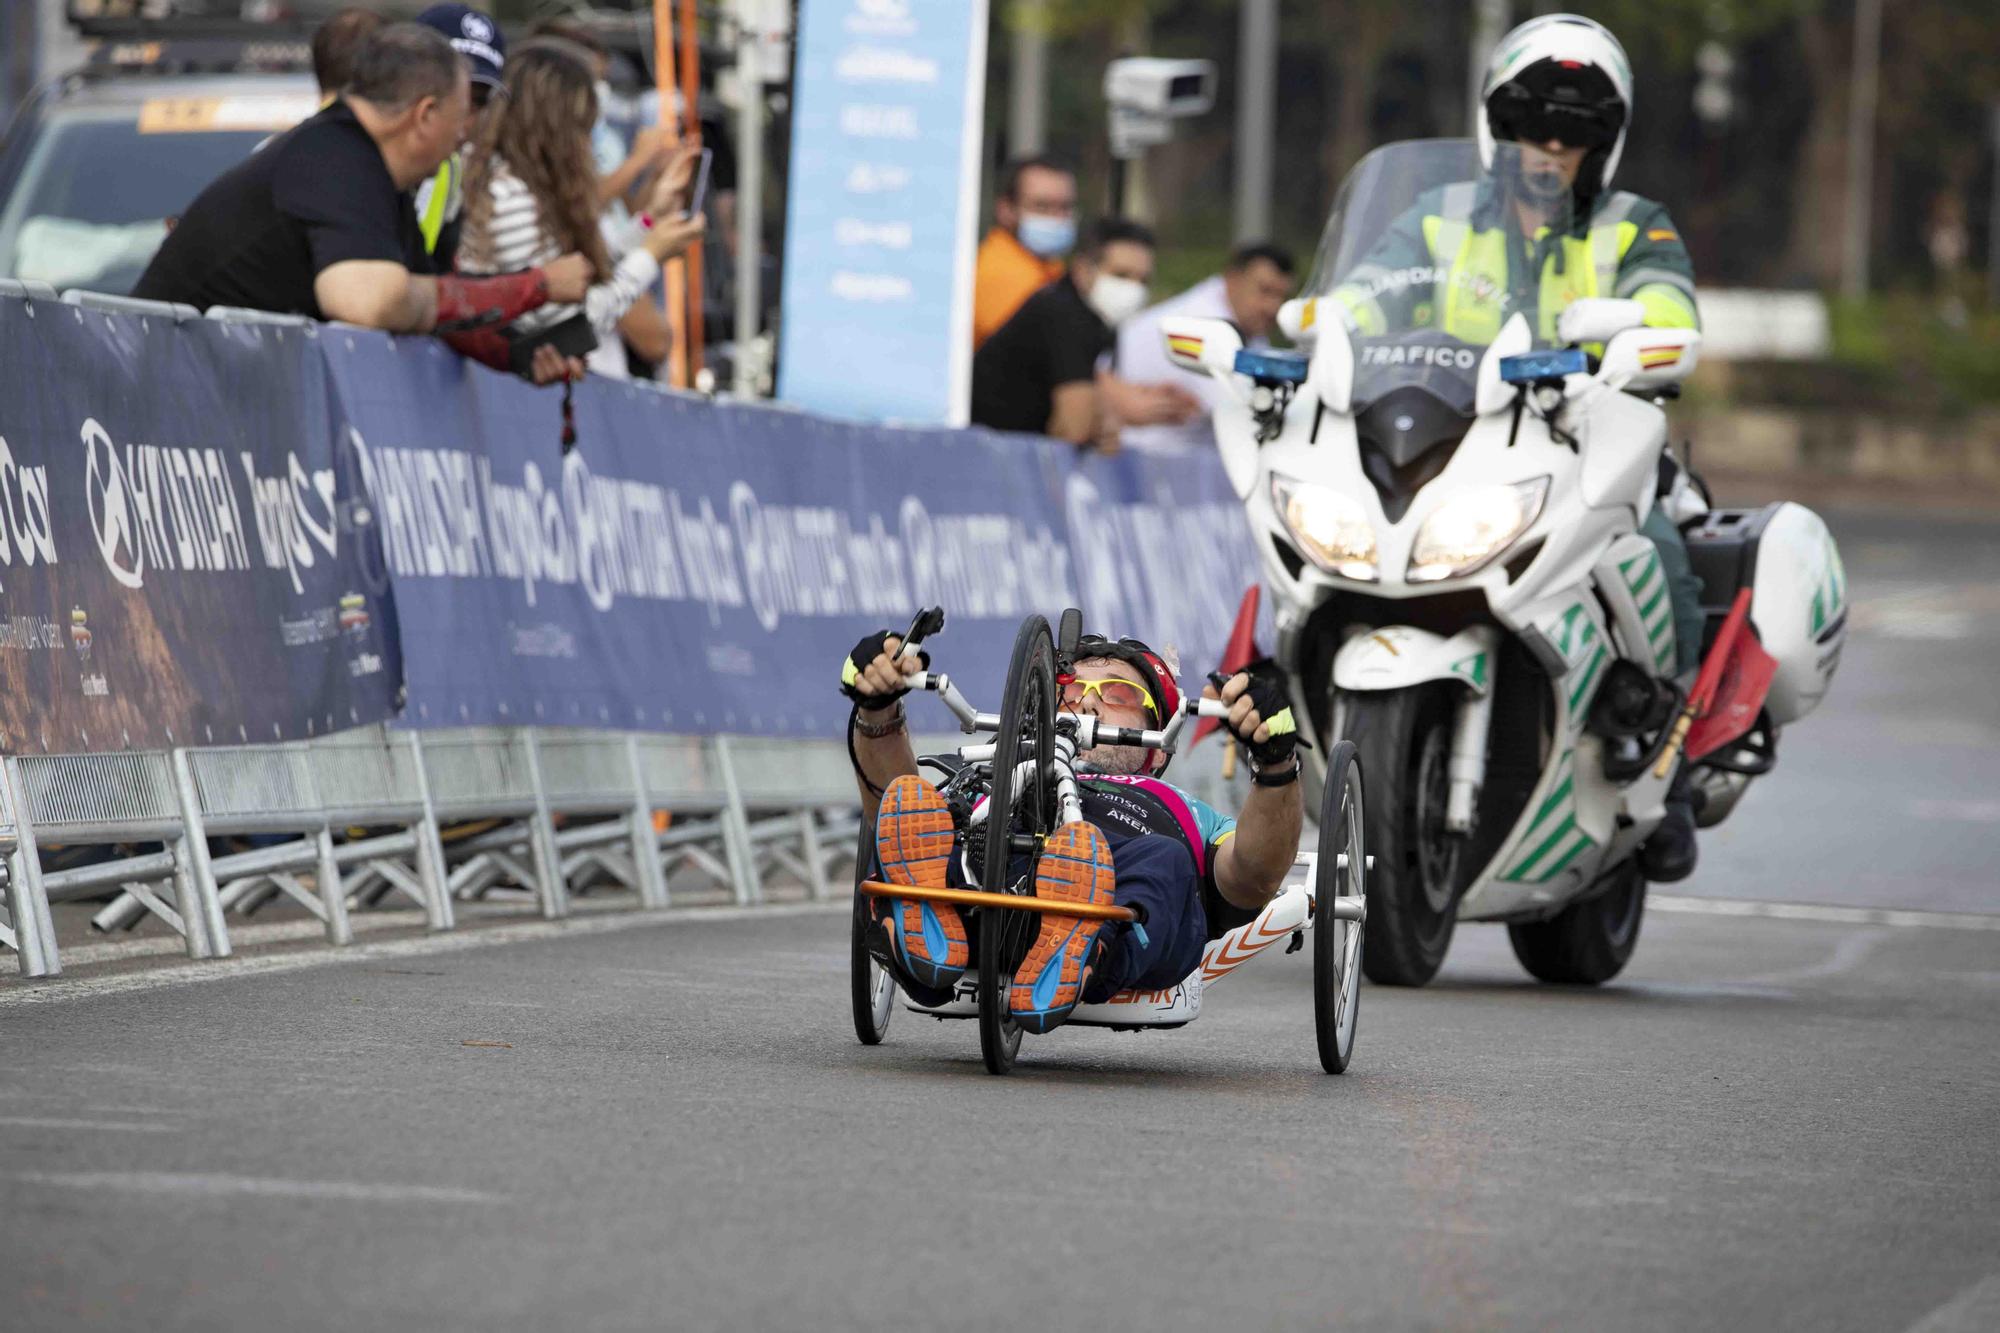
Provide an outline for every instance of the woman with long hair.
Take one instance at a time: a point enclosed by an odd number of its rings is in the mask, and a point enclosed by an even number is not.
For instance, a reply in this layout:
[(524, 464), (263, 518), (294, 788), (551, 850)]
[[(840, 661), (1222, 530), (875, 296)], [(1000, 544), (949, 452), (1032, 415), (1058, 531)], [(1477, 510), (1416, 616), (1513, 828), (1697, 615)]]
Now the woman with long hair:
[[(582, 306), (600, 343), (589, 359), (589, 369), (616, 378), (629, 377), (617, 331), (619, 321), (657, 279), (663, 262), (687, 250), (704, 232), (705, 218), (680, 216), (699, 151), (690, 146), (673, 156), (648, 195), (640, 243), (613, 264), (599, 222), (602, 204), (589, 135), (599, 113), (592, 71), (581, 53), (554, 39), (526, 43), (509, 58), (505, 73), (507, 96), (485, 118), (468, 164), (463, 234), (458, 255), (458, 268), (469, 273), (505, 272), (536, 266), (567, 252), (582, 252), (601, 278), (589, 288)], [(578, 306), (544, 306), (513, 325), (517, 337), (547, 328), (577, 313)]]

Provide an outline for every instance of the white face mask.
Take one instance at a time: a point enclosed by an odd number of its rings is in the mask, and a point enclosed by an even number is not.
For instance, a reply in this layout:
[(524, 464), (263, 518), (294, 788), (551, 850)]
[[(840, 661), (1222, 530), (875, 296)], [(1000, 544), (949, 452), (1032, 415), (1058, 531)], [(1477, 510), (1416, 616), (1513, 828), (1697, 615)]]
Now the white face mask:
[(1093, 282), (1087, 297), (1090, 306), (1114, 329), (1146, 306), (1149, 290), (1146, 285), (1135, 280), (1101, 272)]

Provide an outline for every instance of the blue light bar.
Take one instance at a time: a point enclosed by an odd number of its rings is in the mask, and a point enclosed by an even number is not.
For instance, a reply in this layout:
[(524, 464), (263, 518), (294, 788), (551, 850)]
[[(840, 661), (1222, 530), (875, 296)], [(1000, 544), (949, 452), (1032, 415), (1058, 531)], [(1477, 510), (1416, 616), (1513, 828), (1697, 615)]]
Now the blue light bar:
[(1499, 364), (1500, 379), (1506, 383), (1519, 384), (1558, 379), (1568, 375), (1588, 373), (1588, 355), (1582, 348), (1539, 351), (1502, 358)]
[(1303, 383), (1308, 375), (1309, 358), (1303, 354), (1285, 351), (1240, 349), (1235, 355), (1234, 370), (1262, 382)]

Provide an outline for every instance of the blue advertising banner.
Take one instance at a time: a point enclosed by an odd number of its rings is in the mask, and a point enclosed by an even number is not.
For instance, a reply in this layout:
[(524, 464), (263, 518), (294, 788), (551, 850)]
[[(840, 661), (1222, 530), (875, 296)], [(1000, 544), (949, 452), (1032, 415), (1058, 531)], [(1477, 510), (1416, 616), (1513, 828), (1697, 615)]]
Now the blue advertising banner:
[(0, 535), (0, 749), (58, 751), (296, 739), (392, 716), (402, 677), (396, 618), (384, 583), (370, 584), (344, 517), (317, 339), (302, 331), (198, 321), (183, 326), (48, 301), (0, 300)]
[(975, 698), (996, 699), (1020, 619), (1081, 605), (1093, 630), (1137, 634), (1182, 652), (1192, 682), (1214, 665), (1255, 565), (1246, 525), (1215, 459), (1167, 463), (1128, 456), (1078, 462), (1074, 449), (1036, 438), (983, 432), (863, 427), (766, 407), (715, 404), (646, 387), (587, 382), (576, 393), (579, 448), (561, 455), (555, 393), (465, 366), (437, 345), (361, 334), (323, 340), (342, 430), (379, 536), (403, 622), (408, 724), (534, 723), (823, 736), (838, 729), (847, 707), (835, 690), (839, 661), (867, 631), (905, 625), (921, 605), (943, 604), (950, 619), (937, 656)]
[(969, 419), (972, 283), (988, 5), (985, 0), (802, 0), (798, 34), (779, 396), (810, 411), (917, 424), (962, 425)]

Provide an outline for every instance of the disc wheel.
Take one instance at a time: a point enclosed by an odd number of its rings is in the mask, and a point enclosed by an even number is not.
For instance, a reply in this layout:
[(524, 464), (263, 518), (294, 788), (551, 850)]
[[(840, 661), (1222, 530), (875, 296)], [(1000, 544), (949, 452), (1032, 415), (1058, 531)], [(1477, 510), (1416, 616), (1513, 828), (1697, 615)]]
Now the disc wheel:
[(1366, 831), (1360, 763), (1353, 742), (1340, 741), (1329, 754), (1318, 828), (1313, 951), (1316, 1035), (1320, 1059), (1327, 1074), (1342, 1074), (1350, 1063), (1356, 1038), (1365, 928), (1362, 922), (1339, 919), (1333, 910), (1336, 899), (1367, 901)]
[(1348, 696), (1345, 733), (1354, 743), (1374, 794), (1363, 816), (1367, 845), (1377, 853), (1366, 928), (1365, 970), (1368, 978), (1380, 984), (1420, 986), (1432, 979), (1445, 957), (1455, 925), (1464, 840), (1446, 827), (1453, 700), (1448, 686), (1429, 685), (1390, 692), (1358, 692)]
[[(989, 892), (1025, 894), (1031, 891), (1035, 859), (1055, 820), (1055, 792), (1048, 759), (1054, 754), (1054, 721), (1057, 707), (1054, 644), (1047, 621), (1037, 614), (1023, 622), (1011, 655), (995, 742), (992, 788), (988, 798), (982, 886)], [(1007, 999), (1014, 972), (1040, 922), (1036, 913), (987, 909), (980, 911), (977, 992), (981, 1049), (987, 1070), (995, 1075), (1010, 1072), (1020, 1045), (1021, 1029), (1011, 1021)]]
[(1518, 959), (1530, 974), (1542, 981), (1559, 984), (1600, 985), (1620, 973), (1636, 949), (1648, 886), (1636, 862), (1626, 861), (1606, 875), (1609, 886), (1569, 906), (1547, 921), (1508, 925), (1509, 940)]
[[(884, 1039), (893, 1013), (896, 985), (892, 975), (868, 950), (869, 933), (876, 929), (869, 898), (856, 886), (851, 924), (850, 989), (853, 1021), (857, 1038), (865, 1045), (878, 1045)], [(859, 836), (855, 862), (857, 880), (870, 874), (875, 864), (873, 830), (865, 820)]]

